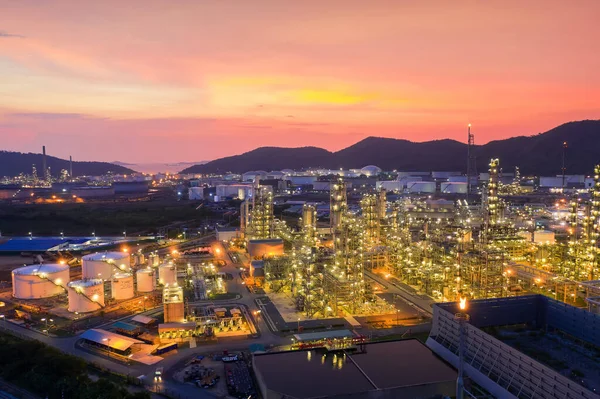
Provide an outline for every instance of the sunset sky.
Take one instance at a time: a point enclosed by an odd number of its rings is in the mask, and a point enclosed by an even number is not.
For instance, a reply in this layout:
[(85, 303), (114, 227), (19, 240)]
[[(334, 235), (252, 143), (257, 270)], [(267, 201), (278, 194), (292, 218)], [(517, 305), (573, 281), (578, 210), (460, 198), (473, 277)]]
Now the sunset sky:
[(473, 123), (477, 144), (510, 136), (535, 134), (571, 120), (600, 119), (600, 1), (444, 0), (308, 0), (296, 1), (274, 0), (80, 1), (0, 0), (0, 149), (39, 153), (44, 143), (52, 155), (83, 160), (146, 162), (198, 161), (236, 154), (261, 146), (320, 146), (335, 151), (368, 136), (395, 137), (418, 141), (447, 138), (465, 141), (467, 123)]

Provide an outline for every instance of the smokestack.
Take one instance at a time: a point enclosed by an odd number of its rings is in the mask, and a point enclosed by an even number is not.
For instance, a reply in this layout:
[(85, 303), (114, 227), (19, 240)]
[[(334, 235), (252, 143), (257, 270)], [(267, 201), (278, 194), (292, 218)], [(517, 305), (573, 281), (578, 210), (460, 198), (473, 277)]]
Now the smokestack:
[(72, 160), (72, 156), (70, 156), (70, 158), (69, 163), (70, 161), (69, 168), (70, 168), (69, 171), (69, 176), (72, 177), (73, 177)]
[(46, 150), (44, 145), (43, 148), (43, 158), (42, 162), (43, 166), (42, 175), (44, 179), (46, 178), (47, 174), (46, 155)]

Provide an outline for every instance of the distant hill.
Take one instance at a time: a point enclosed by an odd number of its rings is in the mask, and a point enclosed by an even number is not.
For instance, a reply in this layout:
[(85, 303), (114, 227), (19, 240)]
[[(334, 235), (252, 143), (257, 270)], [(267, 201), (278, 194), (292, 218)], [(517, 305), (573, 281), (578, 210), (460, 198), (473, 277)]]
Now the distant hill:
[[(264, 147), (239, 155), (218, 159), (202, 165), (196, 165), (182, 171), (182, 173), (218, 173), (231, 172), (242, 173), (252, 170), (278, 170), (286, 168), (297, 169), (312, 167), (337, 168), (359, 168), (373, 164), (385, 170), (420, 171), (442, 170), (466, 172), (466, 160), (467, 144), (452, 140), (438, 140), (419, 143), (398, 139), (370, 137), (340, 151), (332, 152), (314, 147), (292, 148)], [(586, 120), (563, 124), (547, 132), (531, 136), (524, 136), (489, 142), (484, 145), (475, 146), (474, 153), (477, 159), (477, 172), (487, 171), (489, 159), (499, 157), (501, 169), (508, 172), (519, 166), (522, 173), (546, 175), (561, 174), (562, 142), (569, 142), (566, 163), (567, 174), (591, 174), (595, 164), (600, 163), (600, 120)]]
[[(21, 173), (32, 174), (32, 165), (35, 164), (37, 171), (39, 177), (43, 176), (43, 167), (42, 154), (0, 151), (0, 176), (7, 176), (11, 177), (19, 175)], [(73, 161), (73, 172), (74, 176), (94, 175), (102, 175), (111, 172), (118, 174), (128, 174), (136, 172), (126, 167), (105, 162), (91, 162)], [(46, 158), (47, 167), (50, 167), (52, 176), (58, 176), (63, 168), (69, 171), (69, 161), (47, 155)]]
[(177, 173), (186, 168), (196, 165), (200, 165), (205, 163), (209, 161), (187, 162), (157, 163), (129, 163), (123, 162), (115, 161), (110, 163), (132, 169), (133, 169), (141, 173)]

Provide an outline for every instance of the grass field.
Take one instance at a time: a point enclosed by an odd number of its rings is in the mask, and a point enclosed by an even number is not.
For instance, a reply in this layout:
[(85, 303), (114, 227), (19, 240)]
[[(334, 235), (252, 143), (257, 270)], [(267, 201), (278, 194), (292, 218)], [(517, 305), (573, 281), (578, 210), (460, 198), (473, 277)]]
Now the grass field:
[(209, 212), (203, 208), (196, 210), (197, 204), (184, 202), (166, 201), (154, 202), (149, 202), (72, 204), (74, 203), (16, 205), (8, 204), (0, 204), (0, 231), (3, 235), (12, 236), (26, 236), (31, 230), (36, 235), (58, 236), (62, 231), (65, 236), (90, 235), (93, 230), (97, 236), (120, 235), (125, 230), (129, 234), (147, 234), (156, 233), (156, 228), (179, 222), (185, 223), (187, 228), (199, 225), (201, 221), (210, 216)]

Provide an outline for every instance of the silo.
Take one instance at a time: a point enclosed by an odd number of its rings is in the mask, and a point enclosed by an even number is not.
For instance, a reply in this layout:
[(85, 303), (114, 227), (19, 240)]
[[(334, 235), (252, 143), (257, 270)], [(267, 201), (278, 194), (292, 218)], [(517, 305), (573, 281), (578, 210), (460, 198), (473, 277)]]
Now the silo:
[(99, 278), (107, 280), (115, 273), (119, 271), (129, 271), (130, 267), (130, 256), (128, 252), (103, 252), (86, 255), (82, 257), (82, 277), (85, 279), (94, 279)]
[(65, 264), (43, 264), (39, 265), (32, 265), (19, 268), (12, 271), (13, 297), (21, 299), (34, 299), (50, 297), (64, 293), (66, 286), (70, 279), (69, 270), (69, 266)]
[(155, 274), (153, 269), (149, 268), (145, 269), (141, 269), (137, 270), (136, 274), (137, 284), (137, 292), (150, 292), (154, 291), (155, 287)]
[(113, 299), (118, 300), (123, 300), (130, 299), (134, 297), (134, 282), (133, 275), (128, 273), (117, 273), (113, 275), (111, 282), (111, 294)]
[(171, 285), (177, 282), (176, 270), (174, 265), (170, 264), (165, 264), (160, 266), (158, 270), (159, 272), (159, 284), (164, 285)]
[(68, 284), (68, 311), (82, 313), (91, 312), (99, 309), (104, 306), (104, 284), (102, 279), (88, 279), (86, 280), (81, 280), (73, 281)]

